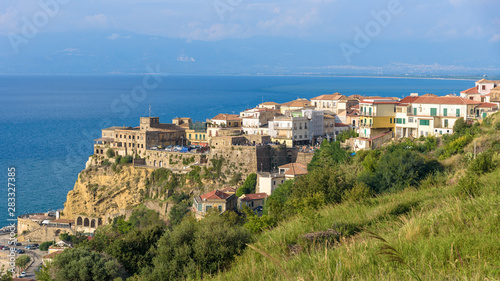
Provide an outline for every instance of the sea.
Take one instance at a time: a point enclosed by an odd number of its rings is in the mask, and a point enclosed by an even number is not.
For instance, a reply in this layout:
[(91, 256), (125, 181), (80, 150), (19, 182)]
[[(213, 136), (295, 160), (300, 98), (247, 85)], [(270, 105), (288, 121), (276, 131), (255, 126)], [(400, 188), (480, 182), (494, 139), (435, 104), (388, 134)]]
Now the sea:
[[(411, 93), (444, 95), (452, 93), (458, 94), (463, 90), (474, 86), (474, 80), (419, 79), (399, 78), (281, 76), (180, 76), (145, 74), (130, 75), (76, 76), (18, 76), (4, 75), (0, 79), (0, 227), (8, 225), (11, 219), (23, 214), (62, 209), (68, 192), (72, 189), (80, 171), (84, 169), (86, 161), (93, 151), (93, 140), (100, 137), (102, 128), (113, 126), (138, 126), (140, 116), (158, 116), (161, 122), (168, 123), (175, 117), (190, 117), (195, 121), (204, 121), (220, 113), (236, 113), (254, 107), (264, 101), (285, 102), (299, 98), (311, 98), (324, 94), (339, 92), (345, 95), (384, 96), (404, 97)], [(15, 190), (8, 190), (9, 177), (15, 180)], [(13, 166), (15, 173), (8, 175)]]

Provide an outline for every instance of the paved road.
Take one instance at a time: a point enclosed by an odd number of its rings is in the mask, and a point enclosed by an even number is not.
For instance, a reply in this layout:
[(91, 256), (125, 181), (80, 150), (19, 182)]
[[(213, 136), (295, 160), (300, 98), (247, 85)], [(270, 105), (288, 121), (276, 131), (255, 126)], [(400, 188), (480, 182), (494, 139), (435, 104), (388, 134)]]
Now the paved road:
[[(15, 248), (25, 250), (26, 254), (18, 254), (15, 256), (19, 257), (19, 256), (27, 254), (31, 256), (32, 260), (34, 260), (33, 264), (26, 270), (26, 278), (36, 279), (35, 271), (42, 262), (42, 257), (47, 254), (47, 252), (43, 252), (37, 249), (35, 250), (29, 250), (25, 249), (25, 246), (29, 244), (27, 243), (21, 243), (24, 245), (20, 246), (16, 246)], [(1, 235), (0, 238), (0, 245), (4, 245), (2, 246), (8, 245), (8, 241), (9, 236), (7, 235)]]

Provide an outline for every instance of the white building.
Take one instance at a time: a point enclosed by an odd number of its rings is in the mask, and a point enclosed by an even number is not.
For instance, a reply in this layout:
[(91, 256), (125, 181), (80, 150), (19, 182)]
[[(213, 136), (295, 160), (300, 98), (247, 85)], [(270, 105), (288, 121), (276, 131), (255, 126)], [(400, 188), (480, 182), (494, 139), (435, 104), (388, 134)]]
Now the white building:
[(267, 129), (268, 122), (273, 120), (275, 116), (279, 114), (276, 110), (264, 108), (255, 108), (249, 109), (244, 111), (240, 113), (240, 117), (242, 120), (242, 129), (246, 134), (255, 135), (262, 135), (268, 133), (268, 127)]
[(310, 120), (306, 117), (299, 114), (295, 116), (283, 116), (277, 117), (272, 121), (269, 122), (269, 134), (273, 142), (275, 141), (286, 144), (289, 147), (299, 144), (307, 144), (310, 142), (311, 136), (309, 131), (310, 127)]

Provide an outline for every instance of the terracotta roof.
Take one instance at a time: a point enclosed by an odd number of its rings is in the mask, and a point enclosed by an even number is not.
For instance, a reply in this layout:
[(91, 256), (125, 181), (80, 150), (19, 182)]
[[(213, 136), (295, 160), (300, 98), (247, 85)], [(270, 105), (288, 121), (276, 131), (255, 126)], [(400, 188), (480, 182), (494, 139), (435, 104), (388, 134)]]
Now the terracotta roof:
[(261, 105), (281, 105), (279, 103), (273, 102), (265, 102), (263, 103), (259, 104)]
[(288, 169), (285, 173), (285, 175), (291, 175), (295, 176), (296, 175), (300, 175), (307, 174), (307, 168), (305, 165), (298, 163), (290, 163), (278, 167), (278, 168), (283, 169)]
[(463, 104), (472, 105), (480, 104), (480, 102), (475, 101), (459, 97), (419, 97), (412, 103), (423, 104), (450, 104), (459, 105)]
[(498, 105), (494, 103), (481, 103), (481, 104), (477, 106), (480, 108), (488, 108), (497, 107)]
[(395, 100), (379, 99), (371, 99), (367, 100), (361, 100), (360, 103), (367, 104), (398, 104), (399, 102)]
[(361, 101), (366, 100), (394, 100), (399, 101), (399, 98), (395, 97), (388, 97), (372, 96), (365, 96), (367, 97), (363, 97), (362, 96)]
[(482, 79), (476, 82), (477, 83), (500, 83), (500, 80), (492, 80)]
[(418, 96), (407, 96), (400, 100), (400, 104), (398, 104), (402, 106), (406, 106), (408, 105), (415, 101), (417, 98), (418, 100)]
[(474, 88), (470, 88), (461, 92), (461, 93), (468, 94), (478, 94), (479, 92), (477, 87), (472, 87)]
[(231, 196), (231, 195), (228, 194), (224, 192), (218, 190), (214, 190), (214, 191), (201, 195), (200, 198), (203, 200), (224, 200)]
[(346, 97), (339, 93), (335, 93), (333, 94), (325, 95), (321, 95), (317, 97), (310, 99), (313, 100), (329, 100), (327, 101), (334, 100), (338, 100), (344, 97), (344, 98)]
[(491, 91), (500, 91), (500, 85), (490, 90)]
[(420, 97), (439, 97), (437, 95), (429, 93), (425, 94)]
[(212, 118), (212, 120), (217, 120), (232, 121), (240, 120), (242, 119), (238, 116), (240, 115), (230, 114), (222, 114), (222, 113)]
[(311, 102), (305, 99), (299, 99), (297, 100), (292, 101), (285, 103), (283, 103), (282, 106), (295, 107), (304, 107), (311, 106)]
[(324, 114), (324, 119), (335, 119), (335, 116), (328, 114)]
[(342, 123), (335, 123), (335, 127), (349, 127), (349, 125)]
[(389, 134), (392, 134), (392, 131), (389, 131), (384, 133), (369, 139), (370, 140), (374, 140), (380, 138)]
[(351, 106), (351, 109), (359, 109), (360, 105), (359, 107), (359, 104), (355, 104), (357, 105)]
[(240, 200), (244, 202), (255, 200), (258, 200), (263, 199), (268, 197), (267, 193), (258, 193), (254, 194), (247, 194), (243, 196), (245, 197)]
[(219, 190), (225, 193), (230, 193), (234, 194), (236, 191), (236, 189), (230, 187), (226, 187), (226, 188)]
[(53, 252), (49, 254), (43, 256), (42, 259), (51, 259), (58, 255), (62, 253), (64, 251), (55, 251), (57, 252)]

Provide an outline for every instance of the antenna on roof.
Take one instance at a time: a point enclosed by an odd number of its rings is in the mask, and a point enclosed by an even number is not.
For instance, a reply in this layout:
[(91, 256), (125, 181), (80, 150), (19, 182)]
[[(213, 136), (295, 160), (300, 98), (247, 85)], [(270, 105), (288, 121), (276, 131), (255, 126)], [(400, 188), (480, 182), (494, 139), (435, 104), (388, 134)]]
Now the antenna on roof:
[(151, 117), (151, 105), (149, 105), (149, 117)]

